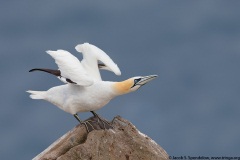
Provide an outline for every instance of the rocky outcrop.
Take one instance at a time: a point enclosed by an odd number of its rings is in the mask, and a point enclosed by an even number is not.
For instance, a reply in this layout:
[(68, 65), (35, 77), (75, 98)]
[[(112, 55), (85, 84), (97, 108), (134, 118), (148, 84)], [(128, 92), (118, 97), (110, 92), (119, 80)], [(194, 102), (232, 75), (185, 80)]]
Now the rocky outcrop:
[[(138, 131), (136, 127), (128, 121), (118, 116), (113, 119), (111, 123), (114, 129), (100, 130), (94, 130), (88, 133), (84, 125), (78, 125), (60, 138), (41, 153), (34, 158), (34, 160), (42, 159), (73, 160), (78, 160), (82, 159), (87, 160), (147, 160), (164, 160), (168, 159), (168, 155), (165, 150), (155, 143), (152, 139)], [(93, 117), (89, 119), (95, 119)]]

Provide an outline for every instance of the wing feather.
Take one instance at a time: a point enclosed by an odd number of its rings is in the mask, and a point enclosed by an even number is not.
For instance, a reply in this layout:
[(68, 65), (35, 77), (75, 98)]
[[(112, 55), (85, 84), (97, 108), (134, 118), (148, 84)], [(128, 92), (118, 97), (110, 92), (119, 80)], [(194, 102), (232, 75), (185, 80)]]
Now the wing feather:
[(67, 51), (63, 50), (59, 50), (55, 51), (47, 50), (49, 51), (46, 51), (49, 55), (55, 59), (55, 63), (58, 65), (59, 69), (61, 72), (61, 76), (67, 78), (65, 79), (69, 79), (74, 82), (78, 85), (85, 86), (89, 86), (93, 84), (93, 79), (87, 73), (80, 62), (77, 58)]
[(113, 61), (106, 53), (99, 48), (93, 45), (88, 43), (83, 43), (85, 44), (80, 44), (75, 47), (75, 49), (83, 54), (83, 59), (81, 62), (85, 69), (96, 79), (101, 80), (101, 78), (98, 65), (98, 60), (105, 64), (107, 70), (109, 70), (113, 72), (117, 75), (121, 75), (121, 72), (117, 65)]

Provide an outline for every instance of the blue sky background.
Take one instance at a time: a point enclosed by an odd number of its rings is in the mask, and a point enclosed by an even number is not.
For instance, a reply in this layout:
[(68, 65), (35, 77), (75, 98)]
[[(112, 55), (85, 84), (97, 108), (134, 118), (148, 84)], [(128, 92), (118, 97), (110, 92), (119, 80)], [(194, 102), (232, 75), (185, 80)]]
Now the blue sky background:
[[(110, 120), (117, 115), (129, 120), (142, 132), (148, 135), (166, 150), (169, 155), (180, 156), (239, 156), (240, 140), (240, 97), (240, 17), (240, 2), (235, 0), (230, 1), (212, 0), (192, 1), (188, 0), (176, 1), (144, 1), (140, 0), (124, 1), (82, 1), (78, 0), (66, 1), (62, 0), (22, 1), (0, 1), (0, 72), (1, 76), (0, 81), (0, 135), (1, 139), (0, 148), (0, 159), (31, 159), (57, 139), (75, 126), (77, 122), (71, 115), (60, 110), (48, 102), (31, 100), (25, 91), (29, 89), (36, 90), (46, 90), (51, 87), (62, 84), (55, 77), (42, 73), (28, 73), (29, 69), (36, 67), (57, 68), (52, 58), (44, 52), (48, 50), (66, 49), (81, 59), (81, 55), (73, 49), (79, 43), (89, 42), (104, 50), (118, 65), (122, 72), (122, 76), (118, 77), (109, 72), (103, 71), (102, 76), (104, 80), (120, 81), (134, 76), (156, 74), (160, 76), (136, 92), (119, 97), (111, 101), (108, 105), (96, 112)], [(79, 113), (82, 119), (88, 118), (92, 114), (86, 113)]]

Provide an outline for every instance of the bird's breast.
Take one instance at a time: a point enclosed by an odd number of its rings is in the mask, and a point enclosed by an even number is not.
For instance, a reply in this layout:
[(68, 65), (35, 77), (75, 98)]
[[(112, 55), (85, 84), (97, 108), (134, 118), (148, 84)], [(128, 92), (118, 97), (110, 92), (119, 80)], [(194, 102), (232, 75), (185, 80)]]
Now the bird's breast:
[(65, 107), (66, 106), (68, 110), (71, 110), (71, 112), (76, 112), (74, 113), (81, 112), (85, 112), (97, 110), (101, 108), (107, 104), (114, 96), (106, 87), (99, 85), (92, 85), (94, 86), (86, 87), (82, 87), (76, 88), (76, 85), (74, 89), (69, 89), (71, 90), (71, 94), (68, 94), (68, 98), (67, 96), (66, 101)]

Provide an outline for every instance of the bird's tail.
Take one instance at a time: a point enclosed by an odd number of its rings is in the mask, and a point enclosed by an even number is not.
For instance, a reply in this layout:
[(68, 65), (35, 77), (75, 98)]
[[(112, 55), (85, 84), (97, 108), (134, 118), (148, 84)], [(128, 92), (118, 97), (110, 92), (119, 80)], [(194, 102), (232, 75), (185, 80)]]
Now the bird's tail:
[(44, 99), (45, 97), (45, 95), (46, 91), (37, 91), (27, 90), (29, 91), (25, 91), (31, 94), (30, 97), (30, 98), (35, 99)]

